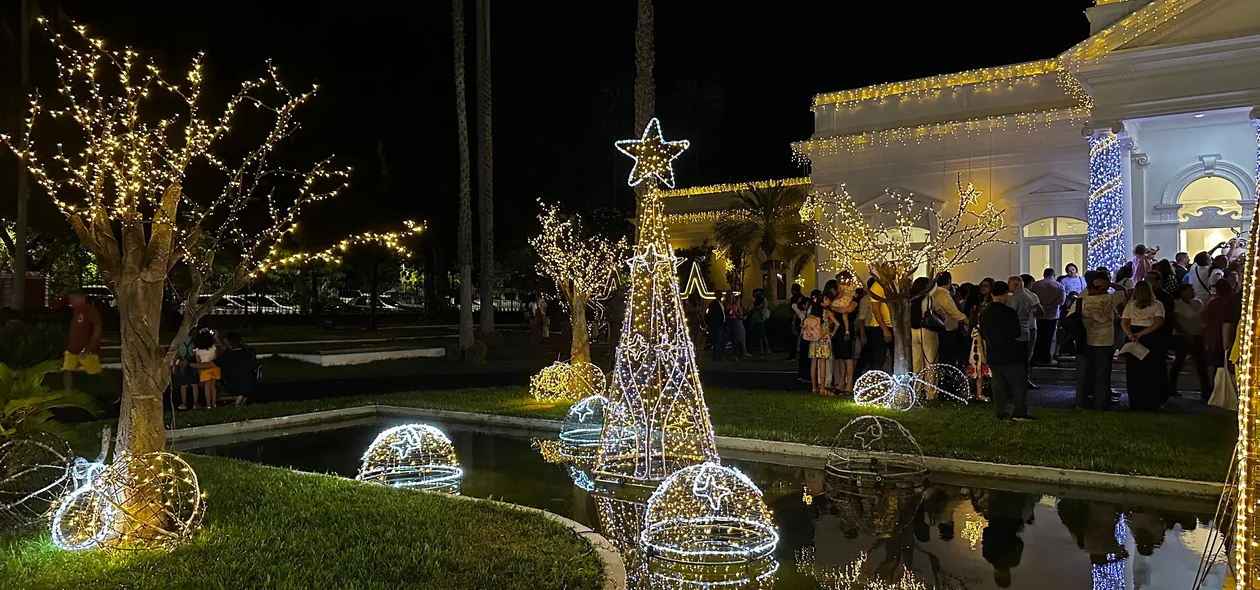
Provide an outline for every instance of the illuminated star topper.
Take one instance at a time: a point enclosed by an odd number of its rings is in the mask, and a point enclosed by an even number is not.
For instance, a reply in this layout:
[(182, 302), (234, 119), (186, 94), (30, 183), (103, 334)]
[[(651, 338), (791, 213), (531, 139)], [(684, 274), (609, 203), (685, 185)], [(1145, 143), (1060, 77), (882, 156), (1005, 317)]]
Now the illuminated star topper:
[(640, 140), (623, 140), (615, 142), (616, 149), (636, 160), (628, 181), (629, 186), (636, 186), (651, 176), (655, 176), (668, 187), (673, 188), (675, 185), (671, 162), (690, 146), (688, 140), (666, 141), (662, 138), (659, 120), (652, 117), (644, 130)]

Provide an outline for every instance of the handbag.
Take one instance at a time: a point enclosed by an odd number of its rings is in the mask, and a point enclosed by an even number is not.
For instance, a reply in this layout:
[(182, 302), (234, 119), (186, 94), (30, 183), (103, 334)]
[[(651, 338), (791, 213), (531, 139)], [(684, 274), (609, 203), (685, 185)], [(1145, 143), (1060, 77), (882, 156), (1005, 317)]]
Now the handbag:
[(928, 303), (928, 307), (924, 312), (921, 324), (922, 328), (939, 333), (946, 331), (946, 326), (944, 321), (938, 313), (934, 310), (933, 306), (934, 300), (929, 296), (924, 297)]
[(1217, 369), (1214, 382), (1214, 390), (1207, 404), (1233, 411), (1238, 411), (1238, 400), (1237, 389), (1233, 377), (1226, 368), (1222, 367)]

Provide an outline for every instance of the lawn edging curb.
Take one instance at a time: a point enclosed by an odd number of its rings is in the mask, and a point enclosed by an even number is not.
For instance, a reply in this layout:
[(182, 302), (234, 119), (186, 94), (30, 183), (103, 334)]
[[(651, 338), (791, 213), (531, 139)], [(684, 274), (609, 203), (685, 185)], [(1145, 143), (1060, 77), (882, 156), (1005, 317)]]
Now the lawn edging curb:
[[(1224, 484), (1218, 483), (1138, 475), (1123, 475), (1092, 471), (1025, 465), (1011, 465), (980, 461), (924, 456), (926, 466), (936, 472), (999, 479), (1013, 479), (1030, 482), (1105, 489), (1111, 491), (1158, 494), (1202, 498), (1219, 498)], [(481, 425), (510, 427), (548, 432), (558, 432), (561, 421), (503, 415), (386, 405), (372, 405), (221, 424), (193, 427), (167, 432), (168, 440), (185, 442), (197, 439), (373, 416), (428, 419)], [(819, 462), (818, 467), (824, 465), (829, 451), (827, 447), (797, 443), (719, 436), (715, 439), (719, 450), (774, 455)]]

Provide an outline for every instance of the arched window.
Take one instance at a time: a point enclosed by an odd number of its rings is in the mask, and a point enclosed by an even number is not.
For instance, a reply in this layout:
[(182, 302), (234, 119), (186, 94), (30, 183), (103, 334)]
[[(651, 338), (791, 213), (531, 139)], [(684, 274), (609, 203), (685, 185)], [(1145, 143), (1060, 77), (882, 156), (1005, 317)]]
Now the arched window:
[(1055, 268), (1056, 276), (1064, 273), (1065, 266), (1070, 263), (1076, 264), (1083, 273), (1086, 268), (1084, 256), (1087, 230), (1087, 225), (1084, 220), (1068, 217), (1051, 217), (1037, 220), (1022, 226), (1022, 241), (1028, 273), (1038, 277), (1045, 268)]
[(1179, 248), (1192, 256), (1197, 252), (1211, 250), (1214, 246), (1235, 236), (1235, 232), (1241, 229), (1242, 204), (1243, 197), (1238, 187), (1228, 179), (1217, 176), (1206, 176), (1193, 181), (1182, 190), (1178, 198), (1180, 227)]

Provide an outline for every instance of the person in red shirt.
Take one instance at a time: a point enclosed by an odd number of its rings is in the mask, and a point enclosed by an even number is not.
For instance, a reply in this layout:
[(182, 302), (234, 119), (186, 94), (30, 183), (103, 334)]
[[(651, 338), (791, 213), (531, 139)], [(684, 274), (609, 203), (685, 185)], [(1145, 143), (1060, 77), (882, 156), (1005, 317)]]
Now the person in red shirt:
[(98, 310), (86, 298), (82, 293), (71, 293), (66, 297), (71, 309), (71, 318), (68, 342), (64, 355), (62, 371), (64, 389), (72, 389), (72, 372), (81, 366), (85, 372), (92, 375), (99, 374), (102, 370), (99, 356), (101, 344), (102, 321)]

